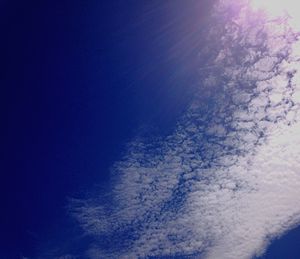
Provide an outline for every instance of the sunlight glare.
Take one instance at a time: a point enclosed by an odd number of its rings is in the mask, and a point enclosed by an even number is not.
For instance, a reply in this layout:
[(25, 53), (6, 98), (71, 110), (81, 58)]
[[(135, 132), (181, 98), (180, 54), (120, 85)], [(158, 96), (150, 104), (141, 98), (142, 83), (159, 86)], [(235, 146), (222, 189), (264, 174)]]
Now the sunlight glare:
[(300, 20), (299, 13), (300, 5), (300, 1), (296, 0), (250, 0), (251, 5), (254, 9), (258, 10), (262, 10), (268, 15), (272, 17), (277, 17), (282, 15), (287, 14), (290, 16), (292, 24), (299, 29), (300, 27)]

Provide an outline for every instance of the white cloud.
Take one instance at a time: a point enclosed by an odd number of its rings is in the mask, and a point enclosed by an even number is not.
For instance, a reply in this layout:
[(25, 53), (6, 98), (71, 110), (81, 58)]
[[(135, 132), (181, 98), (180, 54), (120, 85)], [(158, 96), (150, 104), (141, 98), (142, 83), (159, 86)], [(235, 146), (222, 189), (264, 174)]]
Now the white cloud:
[[(213, 26), (208, 34), (208, 42), (213, 42), (211, 48), (205, 51), (213, 53), (207, 65), (207, 69), (203, 69), (203, 85), (194, 101), (172, 135), (155, 143), (137, 140), (132, 142), (124, 159), (116, 163), (113, 169), (114, 178), (112, 190), (105, 196), (74, 202), (72, 212), (88, 235), (94, 236), (96, 241), (90, 246), (87, 256), (91, 258), (142, 258), (148, 256), (179, 255), (195, 258), (202, 256), (209, 259), (231, 259), (250, 258), (263, 252), (266, 246), (271, 239), (282, 234), (300, 222), (300, 138), (298, 73), (289, 79), (287, 73), (298, 67), (289, 59), (292, 47), (286, 42), (286, 38), (280, 37), (271, 29), (279, 23), (266, 24), (264, 18), (254, 13), (247, 15), (250, 11), (246, 8), (231, 8), (232, 1), (222, 1), (211, 18)], [(110, 242), (109, 246), (104, 248), (103, 242)], [(281, 52), (287, 50), (288, 55)]]

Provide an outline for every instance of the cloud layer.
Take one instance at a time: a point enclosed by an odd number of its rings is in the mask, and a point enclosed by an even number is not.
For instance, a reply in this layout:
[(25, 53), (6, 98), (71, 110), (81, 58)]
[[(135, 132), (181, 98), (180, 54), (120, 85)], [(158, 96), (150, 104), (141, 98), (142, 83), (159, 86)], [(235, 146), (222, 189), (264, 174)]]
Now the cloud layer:
[(110, 190), (105, 194), (94, 195), (86, 200), (73, 200), (71, 204), (71, 212), (80, 224), (85, 233), (94, 238), (84, 255), (89, 258), (142, 258), (172, 256), (183, 258), (233, 259), (248, 258), (261, 254), (270, 240), (286, 231), (300, 222), (300, 166), (299, 77), (297, 71), (296, 43), (298, 35), (288, 26), (288, 22), (284, 17), (270, 21), (261, 13), (255, 12), (248, 8), (246, 1), (237, 4), (232, 1), (221, 1), (216, 6), (211, 16), (207, 41), (199, 52), (199, 57), (206, 65), (199, 68), (200, 77), (199, 91), (186, 113), (180, 120), (173, 134), (163, 139), (147, 140), (138, 138), (128, 145), (128, 152), (121, 161), (116, 162), (112, 170), (113, 179)]

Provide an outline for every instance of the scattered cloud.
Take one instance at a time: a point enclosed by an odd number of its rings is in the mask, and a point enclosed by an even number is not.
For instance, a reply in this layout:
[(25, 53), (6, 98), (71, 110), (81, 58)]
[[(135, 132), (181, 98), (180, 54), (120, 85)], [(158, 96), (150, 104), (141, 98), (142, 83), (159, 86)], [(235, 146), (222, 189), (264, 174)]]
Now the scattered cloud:
[(187, 112), (180, 120), (173, 134), (157, 141), (136, 139), (129, 144), (128, 151), (121, 161), (116, 162), (112, 170), (113, 177), (111, 190), (104, 195), (93, 196), (88, 199), (72, 201), (70, 211), (80, 224), (86, 235), (93, 236), (93, 240), (86, 252), (88, 258), (144, 258), (153, 256), (180, 256), (180, 258), (202, 258), (217, 259), (250, 258), (261, 254), (272, 239), (279, 236), (300, 222), (300, 166), (299, 77), (293, 44), (296, 44), (297, 36), (292, 30), (288, 30), (287, 20), (281, 19), (270, 21), (258, 12), (252, 12), (242, 0), (238, 6), (231, 1), (221, 1), (216, 7), (211, 19), (211, 23), (207, 38), (209, 45), (200, 50), (200, 57), (206, 57), (207, 65), (199, 70), (202, 83), (198, 93)]

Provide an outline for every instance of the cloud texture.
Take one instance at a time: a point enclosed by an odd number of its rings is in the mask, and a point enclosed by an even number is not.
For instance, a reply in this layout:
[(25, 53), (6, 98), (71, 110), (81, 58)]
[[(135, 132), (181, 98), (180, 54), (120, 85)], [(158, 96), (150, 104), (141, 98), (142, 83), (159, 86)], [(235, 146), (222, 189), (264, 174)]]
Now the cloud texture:
[(94, 194), (88, 199), (71, 201), (71, 212), (87, 235), (94, 238), (84, 255), (89, 258), (145, 258), (171, 256), (182, 258), (234, 259), (249, 258), (261, 254), (272, 239), (280, 235), (300, 222), (300, 141), (299, 102), (300, 98), (297, 53), (298, 35), (288, 25), (288, 20), (284, 17), (271, 20), (262, 13), (251, 10), (245, 1), (237, 4), (232, 1), (220, 1), (216, 6), (210, 18), (206, 43), (199, 51), (199, 60), (207, 65), (199, 68), (199, 90), (186, 113), (179, 121), (173, 134), (162, 139), (150, 140), (138, 138), (129, 143), (127, 152), (121, 161), (116, 162), (112, 170), (113, 179), (110, 190), (105, 194)]

